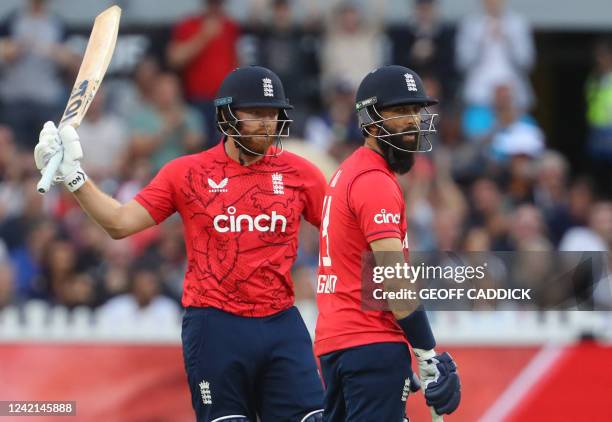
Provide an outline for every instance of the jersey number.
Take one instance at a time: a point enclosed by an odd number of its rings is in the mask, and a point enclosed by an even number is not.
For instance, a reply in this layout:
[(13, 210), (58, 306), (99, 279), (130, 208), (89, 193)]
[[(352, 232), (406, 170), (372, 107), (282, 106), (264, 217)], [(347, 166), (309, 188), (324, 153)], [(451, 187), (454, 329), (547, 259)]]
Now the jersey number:
[(329, 235), (328, 231), (330, 220), (330, 211), (332, 199), (332, 195), (328, 195), (324, 197), (323, 210), (322, 226), (321, 235), (322, 239), (320, 247), (320, 256), (319, 263), (324, 267), (330, 267), (332, 266), (329, 247)]

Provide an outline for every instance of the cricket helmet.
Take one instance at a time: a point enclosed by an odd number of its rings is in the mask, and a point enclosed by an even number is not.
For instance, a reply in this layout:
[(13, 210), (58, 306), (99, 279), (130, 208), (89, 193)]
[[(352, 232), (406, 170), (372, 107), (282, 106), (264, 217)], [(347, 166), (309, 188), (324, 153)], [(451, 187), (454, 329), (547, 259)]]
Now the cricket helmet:
[[(392, 147), (407, 152), (425, 152), (431, 150), (431, 143), (427, 137), (430, 133), (435, 133), (434, 120), (437, 115), (428, 113), (426, 107), (434, 105), (439, 102), (426, 94), (423, 82), (417, 73), (406, 67), (395, 65), (390, 65), (376, 69), (365, 76), (357, 90), (356, 99), (356, 108), (361, 128), (364, 136), (371, 136)], [(420, 112), (420, 123), (413, 129), (400, 132), (392, 132), (385, 126), (385, 122), (405, 116), (398, 116), (384, 119), (380, 112), (386, 108), (400, 105), (419, 105), (425, 110)], [(397, 142), (388, 142), (394, 138), (409, 134), (417, 134), (416, 149), (406, 149)], [(420, 149), (420, 142), (423, 138), (429, 145), (425, 150)], [(378, 134), (372, 133), (370, 129), (373, 125), (379, 128)]]
[(265, 67), (255, 66), (248, 66), (235, 69), (225, 77), (218, 91), (215, 102), (217, 126), (222, 133), (233, 138), (240, 147), (253, 154), (262, 155), (249, 150), (240, 143), (239, 138), (246, 136), (265, 137), (270, 135), (245, 135), (240, 132), (241, 123), (250, 119), (238, 119), (234, 111), (243, 108), (273, 108), (279, 110), (276, 129), (274, 135), (276, 144), (282, 149), (281, 138), (289, 137), (289, 127), (292, 121), (286, 111), (293, 108), (286, 97), (283, 85), (279, 77), (273, 72)]

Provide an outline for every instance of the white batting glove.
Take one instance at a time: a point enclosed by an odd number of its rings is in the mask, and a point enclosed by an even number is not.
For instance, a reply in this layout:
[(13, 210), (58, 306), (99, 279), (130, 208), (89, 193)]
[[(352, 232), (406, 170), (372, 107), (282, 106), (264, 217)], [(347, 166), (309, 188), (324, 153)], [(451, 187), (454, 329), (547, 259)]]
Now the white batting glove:
[(436, 356), (436, 353), (434, 349), (430, 350), (416, 349), (413, 348), (413, 351), (417, 360), (418, 365), (419, 369), (419, 377), (422, 385), (425, 389), (429, 383), (433, 382), (438, 378), (439, 372), (435, 366), (429, 360)]
[(412, 349), (418, 361), (420, 379), (425, 396), (427, 405), (433, 408), (435, 414), (439, 415), (452, 413), (458, 407), (461, 397), (461, 386), (456, 365), (450, 354), (445, 352), (439, 355), (433, 350)]
[(83, 156), (82, 148), (76, 131), (72, 126), (67, 125), (58, 130), (54, 123), (49, 121), (45, 123), (39, 137), (39, 142), (35, 148), (34, 154), (37, 168), (42, 171), (48, 164), (52, 156), (63, 151), (63, 157), (57, 172), (52, 178), (55, 183), (63, 182), (67, 189), (71, 192), (78, 190), (84, 183), (87, 179), (86, 173), (82, 170), (80, 162)]
[[(57, 131), (53, 122), (46, 122), (39, 135), (39, 141), (35, 147), (34, 151), (34, 155), (36, 166), (42, 173), (49, 163), (52, 157), (57, 154), (63, 152), (63, 150)], [(53, 182), (55, 182), (55, 175), (53, 175)]]

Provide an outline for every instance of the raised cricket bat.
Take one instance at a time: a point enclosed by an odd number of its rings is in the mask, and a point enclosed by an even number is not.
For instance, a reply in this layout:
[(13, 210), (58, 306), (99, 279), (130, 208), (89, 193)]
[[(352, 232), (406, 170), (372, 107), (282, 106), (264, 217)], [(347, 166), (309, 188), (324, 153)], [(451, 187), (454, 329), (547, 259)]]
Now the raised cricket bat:
[[(112, 57), (118, 33), (121, 9), (115, 5), (105, 10), (96, 17), (94, 23), (80, 68), (67, 105), (59, 124), (59, 128), (69, 124), (76, 128), (80, 125), (102, 81)], [(45, 169), (37, 186), (38, 191), (43, 194), (49, 191), (54, 176), (62, 160), (62, 152), (53, 156)]]

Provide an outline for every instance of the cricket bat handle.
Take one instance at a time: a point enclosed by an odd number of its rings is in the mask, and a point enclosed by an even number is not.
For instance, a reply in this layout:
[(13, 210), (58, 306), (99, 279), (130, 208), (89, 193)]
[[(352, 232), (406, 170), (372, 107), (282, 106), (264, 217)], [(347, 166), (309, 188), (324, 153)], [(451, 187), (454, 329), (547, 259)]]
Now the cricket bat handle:
[(47, 165), (43, 170), (43, 173), (41, 178), (37, 185), (37, 189), (40, 194), (44, 194), (49, 191), (53, 180), (53, 177), (57, 171), (61, 163), (63, 156), (63, 151), (60, 151), (53, 155)]
[(430, 407), (430, 411), (432, 420), (432, 422), (443, 422), (443, 416), (436, 413), (433, 407)]

